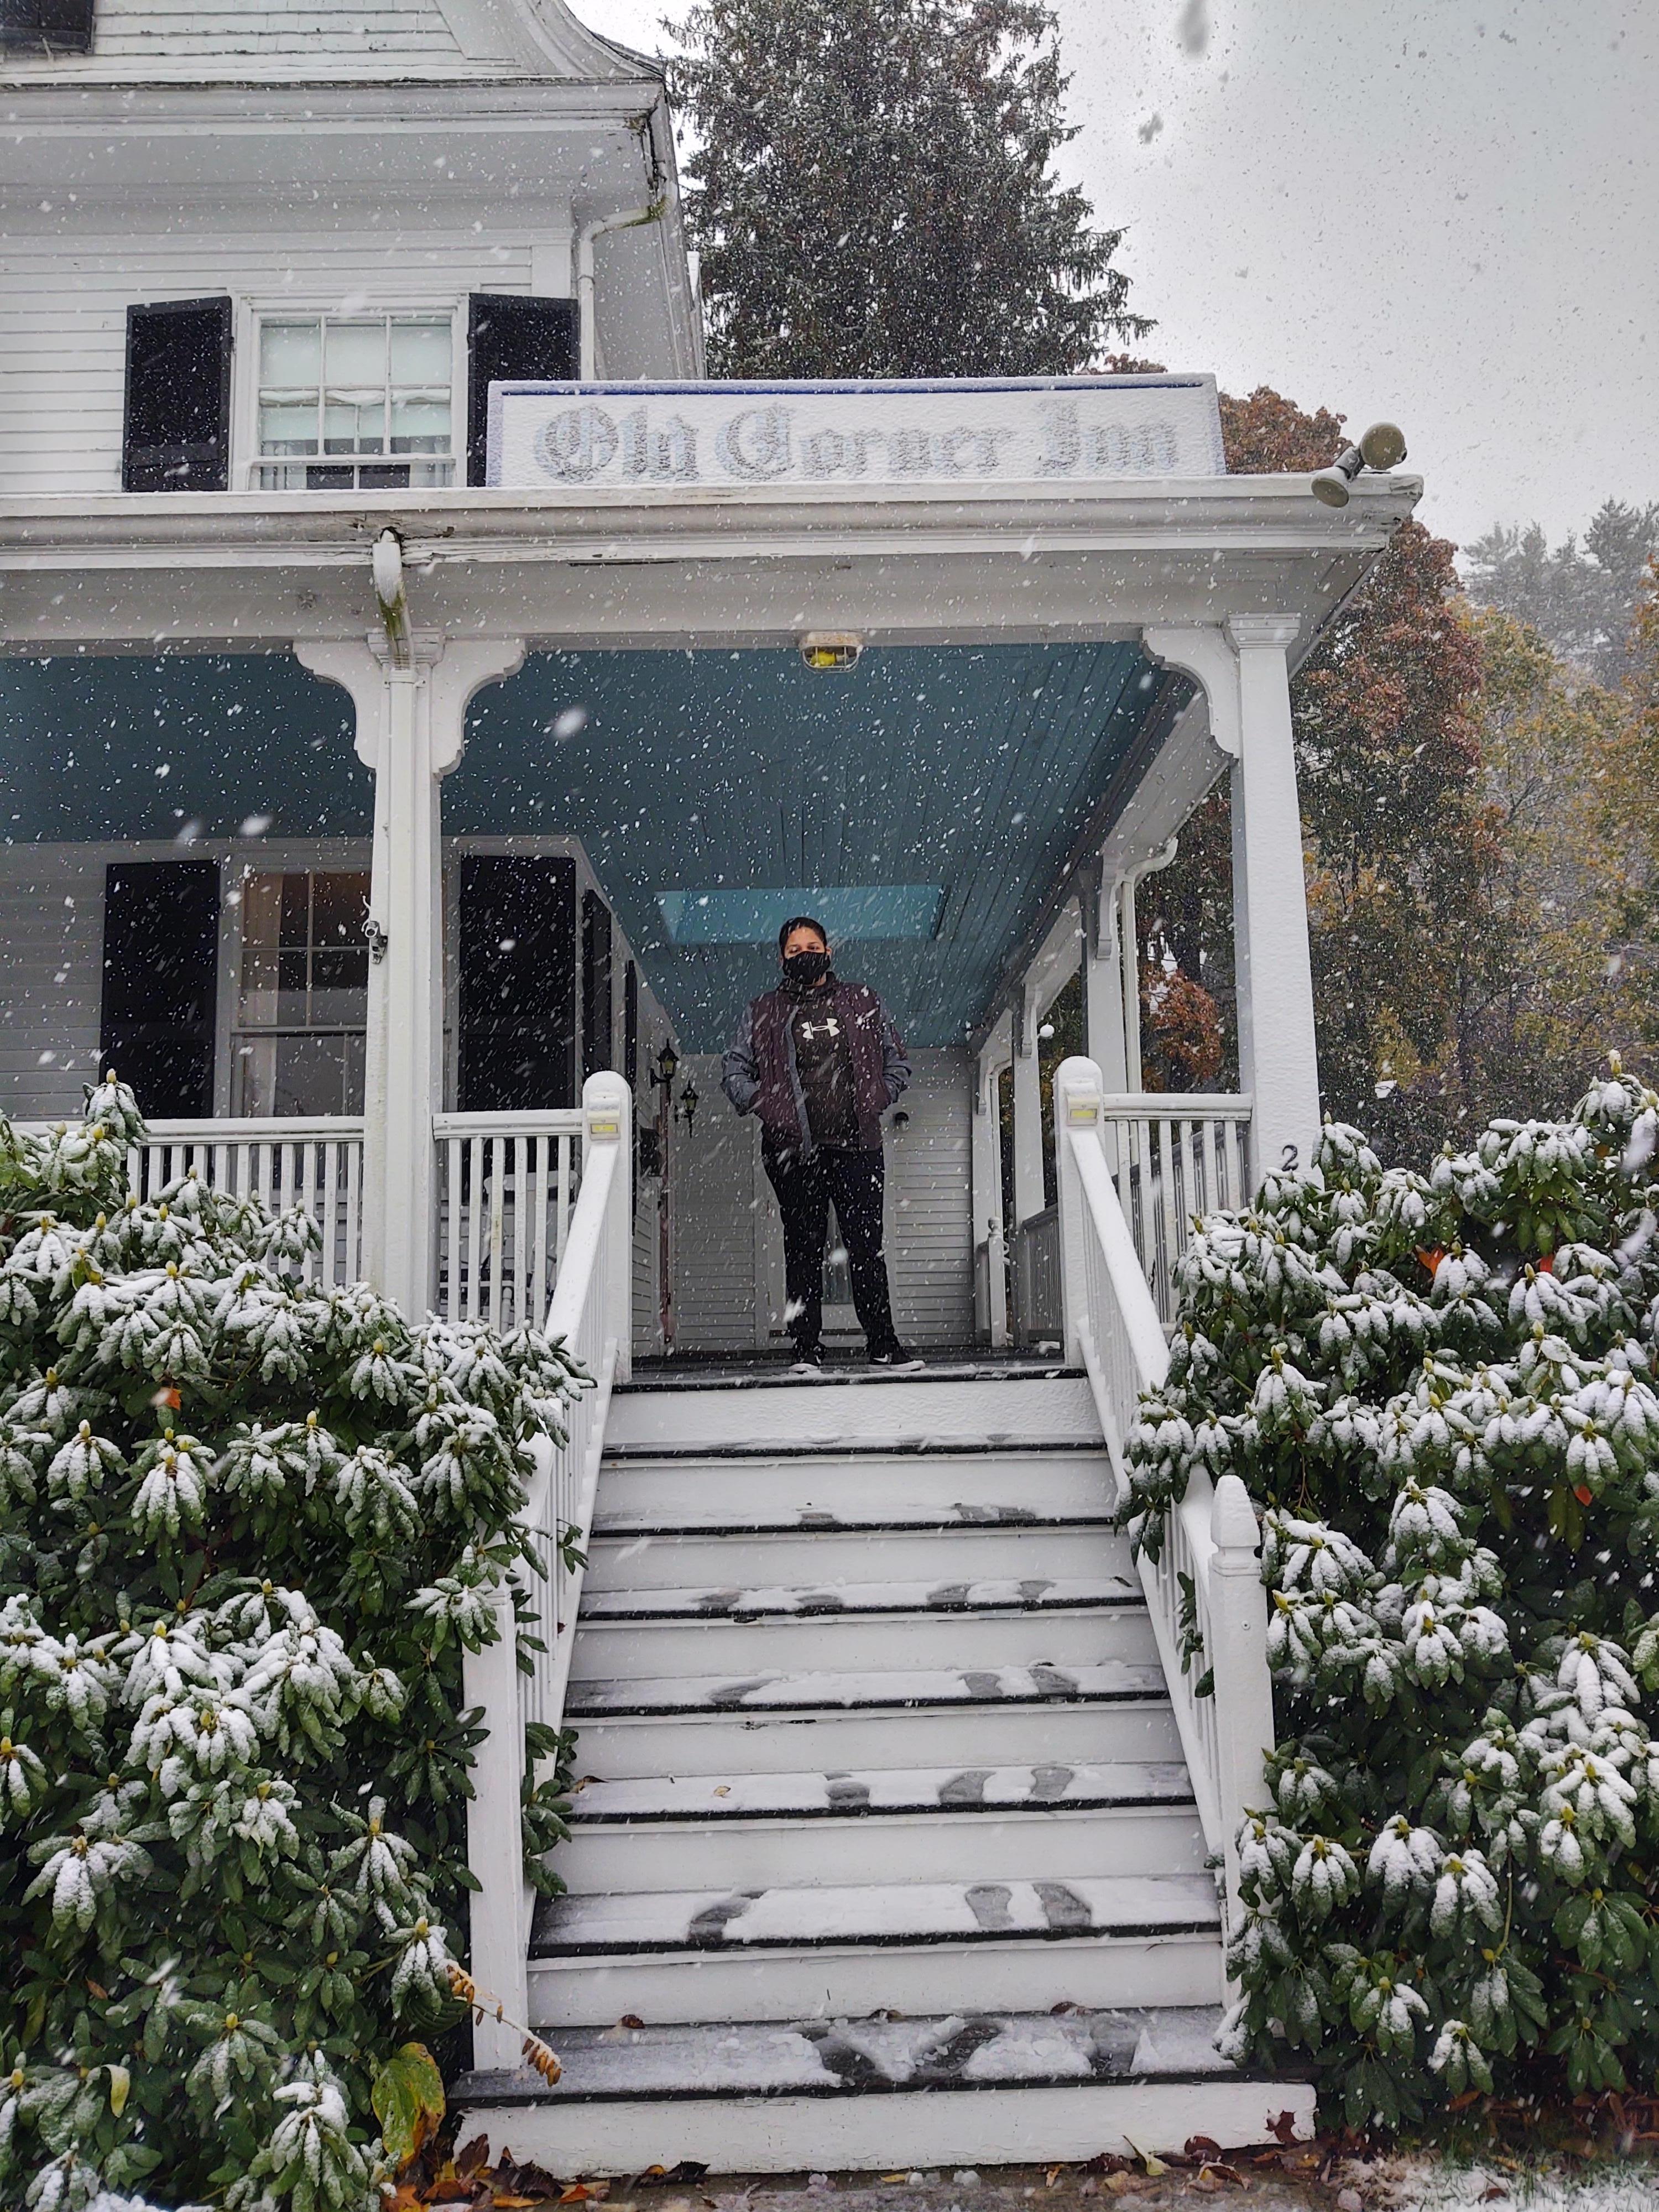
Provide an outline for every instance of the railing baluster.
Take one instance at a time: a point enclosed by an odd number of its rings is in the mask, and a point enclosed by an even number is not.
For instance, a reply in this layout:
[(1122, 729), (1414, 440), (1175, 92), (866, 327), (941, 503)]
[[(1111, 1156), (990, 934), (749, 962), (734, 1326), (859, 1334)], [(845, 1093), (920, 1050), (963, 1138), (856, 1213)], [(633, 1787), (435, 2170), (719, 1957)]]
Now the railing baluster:
[(535, 1185), (531, 1201), (532, 1265), (529, 1310), (526, 1318), (539, 1330), (545, 1318), (547, 1297), (549, 1146), (565, 1141), (541, 1133), (534, 1138)]
[(490, 1325), (498, 1330), (501, 1325), (505, 1209), (507, 1201), (506, 1182), (507, 1139), (495, 1136), (485, 1141), (490, 1163), (489, 1206), (489, 1276), (488, 1309)]

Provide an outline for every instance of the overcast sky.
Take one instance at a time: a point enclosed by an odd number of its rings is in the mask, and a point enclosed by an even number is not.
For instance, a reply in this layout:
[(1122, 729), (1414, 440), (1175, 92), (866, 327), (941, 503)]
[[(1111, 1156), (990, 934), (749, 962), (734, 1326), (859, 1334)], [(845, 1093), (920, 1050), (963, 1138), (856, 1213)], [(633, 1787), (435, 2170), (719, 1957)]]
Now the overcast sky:
[[(1145, 349), (1172, 368), (1212, 370), (1234, 392), (1267, 381), (1301, 403), (1343, 411), (1354, 429), (1382, 415), (1400, 422), (1427, 485), (1424, 519), (1458, 541), (1475, 538), (1494, 520), (1541, 520), (1554, 538), (1580, 527), (1605, 497), (1659, 500), (1659, 6), (1634, 0), (1057, 0), (1073, 118), (1083, 128), (1067, 154), (1102, 222), (1129, 226), (1121, 263), (1133, 279), (1133, 304), (1160, 325)], [(640, 48), (662, 48), (660, 0), (574, 0), (587, 21)]]

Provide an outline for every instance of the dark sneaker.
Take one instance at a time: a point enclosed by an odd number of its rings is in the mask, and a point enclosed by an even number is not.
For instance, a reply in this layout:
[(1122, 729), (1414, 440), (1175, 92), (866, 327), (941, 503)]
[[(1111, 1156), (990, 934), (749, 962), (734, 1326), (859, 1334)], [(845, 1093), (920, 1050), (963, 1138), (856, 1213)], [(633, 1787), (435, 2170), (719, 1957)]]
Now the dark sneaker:
[(871, 1350), (869, 1356), (871, 1364), (891, 1370), (910, 1370), (921, 1368), (924, 1364), (921, 1359), (896, 1340), (891, 1344)]
[(809, 1346), (798, 1346), (789, 1372), (797, 1376), (815, 1376), (822, 1373), (824, 1366), (824, 1355), (820, 1345), (813, 1345)]

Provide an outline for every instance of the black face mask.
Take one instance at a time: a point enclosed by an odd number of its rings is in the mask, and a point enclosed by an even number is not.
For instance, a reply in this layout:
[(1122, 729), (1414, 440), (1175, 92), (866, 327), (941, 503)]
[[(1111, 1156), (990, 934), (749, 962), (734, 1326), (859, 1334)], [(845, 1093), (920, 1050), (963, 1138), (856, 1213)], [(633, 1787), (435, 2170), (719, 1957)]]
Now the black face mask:
[(782, 966), (786, 986), (793, 992), (810, 991), (821, 984), (830, 972), (831, 957), (827, 950), (812, 950), (795, 952), (783, 957)]

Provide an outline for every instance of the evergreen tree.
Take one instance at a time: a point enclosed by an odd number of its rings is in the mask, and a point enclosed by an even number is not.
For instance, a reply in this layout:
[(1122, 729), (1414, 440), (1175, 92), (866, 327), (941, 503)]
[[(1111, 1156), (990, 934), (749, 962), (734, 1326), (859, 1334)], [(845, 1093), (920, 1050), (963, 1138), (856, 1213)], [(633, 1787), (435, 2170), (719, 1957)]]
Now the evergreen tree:
[(687, 51), (672, 71), (675, 94), (698, 143), (686, 167), (688, 212), (701, 252), (712, 374), (734, 378), (1067, 374), (1095, 365), (1112, 336), (1139, 334), (1152, 326), (1126, 308), (1129, 279), (1113, 264), (1123, 233), (1095, 228), (1083, 192), (1055, 179), (1054, 159), (1076, 132), (1065, 123), (1054, 15), (1041, 0), (701, 0), (672, 30)]
[(1659, 1686), (1659, 1398), (1654, 1388), (1659, 1279), (1654, 1182), (1659, 1096), (1613, 1066), (1564, 1121), (1495, 1121), (1465, 1152), (1447, 1145), (1424, 1175), (1382, 1166), (1355, 1130), (1328, 1123), (1309, 1170), (1268, 1177), (1252, 1206), (1205, 1220), (1180, 1264), (1181, 1310), (1166, 1385), (1143, 1401), (1131, 1449), (1130, 1535), (1152, 1555), (1196, 1472), (1238, 1474), (1261, 1509), (1277, 1738), (1267, 1790), (1239, 1836), (1244, 1915), (1230, 1934), (1230, 1971), (1240, 1993), (1222, 2043), (1234, 2057), (1319, 2068), (1328, 2116), (1393, 2126), (1474, 2092), (1530, 2087), (1545, 2098), (1650, 2084), (1658, 2055), (1659, 1744), (1651, 1734)]
[[(375, 2212), (384, 2179), (442, 2098), (436, 2067), (417, 2038), (465, 2014), (465, 1808), (479, 1728), (462, 1704), (462, 1655), (498, 1635), (494, 1593), (505, 1583), (528, 1615), (545, 1565), (519, 1523), (537, 1437), (556, 1433), (574, 1370), (538, 1334), (407, 1321), (364, 1283), (325, 1294), (303, 1279), (316, 1222), (208, 1188), (191, 1171), (146, 1201), (126, 1194), (127, 1150), (143, 1135), (131, 1093), (109, 1079), (94, 1096), (84, 1124), (33, 1140), (0, 1123), (0, 2204), (70, 2212), (139, 2185), (161, 2203), (207, 2199), (246, 2212)], [(526, 1784), (526, 1838), (537, 1859), (562, 1830), (555, 1781)], [(527, 1728), (532, 1759), (557, 1747)]]
[(1479, 603), (1516, 617), (1534, 629), (1583, 675), (1607, 687), (1617, 687), (1629, 678), (1636, 647), (1632, 627), (1649, 564), (1659, 552), (1659, 501), (1639, 507), (1609, 498), (1592, 519), (1581, 544), (1572, 534), (1553, 550), (1540, 525), (1496, 526), (1468, 550), (1469, 592)]

